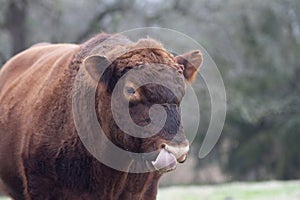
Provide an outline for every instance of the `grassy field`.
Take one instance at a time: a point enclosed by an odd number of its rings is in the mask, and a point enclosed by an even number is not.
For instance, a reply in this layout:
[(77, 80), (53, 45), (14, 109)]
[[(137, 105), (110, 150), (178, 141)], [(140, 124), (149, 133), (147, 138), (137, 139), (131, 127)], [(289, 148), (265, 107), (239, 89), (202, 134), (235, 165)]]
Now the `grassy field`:
[[(300, 200), (300, 181), (288, 181), (284, 182), (276, 181), (269, 181), (271, 182), (248, 183), (232, 183), (219, 185), (203, 186), (177, 186), (164, 188), (160, 188), (158, 195), (158, 200), (166, 200), (170, 199), (175, 200)], [(0, 197), (0, 200), (9, 200), (8, 198)]]
[(177, 186), (165, 188), (160, 188), (158, 196), (158, 200), (164, 200), (168, 199), (177, 200), (300, 200), (300, 181), (288, 181), (284, 182), (274, 181), (269, 182), (249, 183), (232, 183), (220, 185), (204, 186), (185, 186), (179, 187)]

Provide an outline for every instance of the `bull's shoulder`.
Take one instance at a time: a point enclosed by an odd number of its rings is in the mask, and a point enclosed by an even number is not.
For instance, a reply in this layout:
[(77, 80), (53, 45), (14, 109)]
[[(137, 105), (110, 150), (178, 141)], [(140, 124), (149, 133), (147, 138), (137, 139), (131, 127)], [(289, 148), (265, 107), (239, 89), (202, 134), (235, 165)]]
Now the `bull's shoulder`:
[[(44, 61), (45, 62), (51, 62), (51, 60), (55, 60), (55, 59), (60, 57), (65, 54), (67, 54), (75, 51), (75, 50), (79, 48), (79, 46), (74, 44), (58, 44), (42, 43), (38, 43), (23, 51), (13, 57), (2, 67), (1, 72), (6, 71), (17, 71), (26, 69), (30, 67), (35, 63)], [(2, 75), (1, 73), (0, 76)]]

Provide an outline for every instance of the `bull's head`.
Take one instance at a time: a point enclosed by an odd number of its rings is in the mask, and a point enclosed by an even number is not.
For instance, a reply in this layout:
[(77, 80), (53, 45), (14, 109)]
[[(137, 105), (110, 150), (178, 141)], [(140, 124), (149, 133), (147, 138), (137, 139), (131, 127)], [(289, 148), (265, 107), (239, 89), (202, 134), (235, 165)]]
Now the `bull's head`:
[[(151, 161), (153, 167), (158, 170), (163, 171), (169, 171), (176, 168), (177, 162), (181, 163), (185, 161), (189, 150), (189, 143), (182, 128), (180, 108), (180, 104), (185, 92), (186, 82), (192, 82), (196, 74), (202, 63), (202, 56), (200, 51), (192, 51), (175, 57), (164, 49), (141, 49), (129, 52), (111, 61), (104, 56), (99, 55), (88, 57), (84, 63), (89, 74), (96, 82), (99, 77), (97, 73), (104, 64), (108, 66), (98, 83), (96, 98), (96, 106), (97, 116), (102, 128), (109, 139), (116, 145), (125, 150), (138, 153), (143, 153), (155, 151), (160, 151), (153, 157), (147, 159)], [(155, 125), (160, 124), (159, 113), (157, 115), (153, 105), (158, 105), (164, 109), (164, 122), (161, 128), (157, 129)], [(142, 129), (135, 130), (129, 125), (133, 123)], [(129, 134), (135, 131), (140, 135)], [(128, 116), (122, 115), (128, 111)], [(140, 131), (147, 127), (147, 131)], [(148, 125), (152, 123), (152, 127)]]

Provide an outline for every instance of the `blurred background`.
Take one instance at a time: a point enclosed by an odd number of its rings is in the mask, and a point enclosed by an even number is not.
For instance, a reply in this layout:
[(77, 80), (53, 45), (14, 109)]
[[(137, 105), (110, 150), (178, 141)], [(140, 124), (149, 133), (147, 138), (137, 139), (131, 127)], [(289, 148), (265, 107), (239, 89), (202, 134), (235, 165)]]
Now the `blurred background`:
[[(187, 162), (174, 172), (165, 175), (160, 183), (160, 188), (177, 185), (181, 188), (188, 187), (182, 185), (229, 184), (228, 195), (222, 199), (234, 199), (230, 196), (233, 190), (240, 190), (243, 184), (233, 185), (237, 182), (249, 182), (266, 181), (267, 185), (276, 186), (273, 194), (281, 188), (287, 196), (294, 194), (294, 199), (300, 199), (300, 183), (292, 180), (300, 179), (300, 0), (191, 0), (187, 1), (173, 0), (88, 0), (0, 0), (0, 65), (4, 63), (12, 56), (38, 42), (69, 43), (80, 43), (100, 32), (114, 33), (134, 28), (149, 26), (155, 26), (173, 29), (184, 33), (195, 39), (206, 49), (218, 66), (225, 85), (227, 96), (227, 115), (224, 128), (220, 139), (211, 153), (203, 159), (197, 157), (209, 120), (209, 94), (200, 88), (198, 92), (204, 98), (200, 106), (203, 111), (197, 138), (193, 141), (190, 156)], [(295, 192), (282, 185), (292, 183)], [(172, 188), (167, 188), (164, 193), (160, 193), (160, 198), (169, 193)], [(203, 193), (212, 190), (213, 186), (199, 190)], [(197, 194), (189, 199), (202, 199)], [(250, 184), (244, 187), (251, 189)], [(187, 188), (188, 193), (194, 193)]]

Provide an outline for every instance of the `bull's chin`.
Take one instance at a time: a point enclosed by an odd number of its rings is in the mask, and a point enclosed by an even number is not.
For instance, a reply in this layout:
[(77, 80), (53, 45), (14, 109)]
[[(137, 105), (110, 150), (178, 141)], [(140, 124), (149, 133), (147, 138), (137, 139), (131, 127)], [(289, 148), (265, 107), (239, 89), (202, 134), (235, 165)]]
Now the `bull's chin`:
[(153, 161), (152, 164), (152, 166), (156, 169), (154, 170), (158, 170), (158, 171), (163, 173), (172, 171), (176, 169), (179, 162), (180, 163), (184, 163), (186, 161), (187, 157), (187, 155), (183, 155), (183, 156), (177, 159), (177, 162), (174, 162), (169, 165), (167, 165), (167, 166), (160, 169), (158, 169), (153, 165)]
[(175, 170), (177, 168), (177, 164), (180, 163), (184, 163), (186, 161), (187, 157), (187, 155), (184, 155), (177, 159), (177, 162), (175, 162), (160, 170), (160, 171), (164, 173), (165, 172), (169, 172)]
[(159, 172), (163, 173), (170, 172), (176, 169), (177, 167), (177, 162), (172, 164), (168, 166), (166, 166), (166, 167), (159, 170)]

